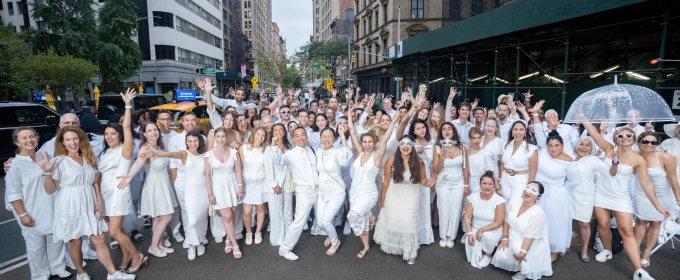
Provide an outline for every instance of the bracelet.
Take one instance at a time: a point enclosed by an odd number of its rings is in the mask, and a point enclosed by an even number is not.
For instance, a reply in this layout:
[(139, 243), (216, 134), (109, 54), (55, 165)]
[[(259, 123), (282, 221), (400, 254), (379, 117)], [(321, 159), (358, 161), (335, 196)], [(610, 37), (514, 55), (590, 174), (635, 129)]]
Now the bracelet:
[(520, 252), (521, 253), (527, 254), (527, 251), (523, 249), (521, 249)]
[(468, 232), (465, 234), (469, 235), (473, 235), (473, 233), (472, 232)]
[(25, 212), (22, 214), (18, 215), (20, 218), (28, 215), (28, 214), (29, 213)]
[(533, 113), (532, 116), (539, 116), (539, 114), (537, 113)]
[(102, 200), (102, 198), (100, 197), (98, 197), (97, 200), (98, 201)]
[(504, 241), (508, 241), (508, 238), (503, 238), (500, 240)]
[(243, 184), (237, 184), (237, 186), (243, 186)]
[(133, 107), (131, 105), (127, 105), (123, 107), (126, 109), (130, 109)]
[(469, 184), (465, 184), (464, 187), (469, 187)]
[(51, 176), (52, 174), (52, 172), (45, 172), (44, 171), (43, 176)]

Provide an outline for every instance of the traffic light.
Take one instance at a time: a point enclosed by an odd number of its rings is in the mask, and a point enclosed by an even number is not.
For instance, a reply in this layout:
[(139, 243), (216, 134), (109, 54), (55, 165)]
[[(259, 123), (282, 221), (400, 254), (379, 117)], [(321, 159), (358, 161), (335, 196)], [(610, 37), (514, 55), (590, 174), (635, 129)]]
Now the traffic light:
[(334, 81), (332, 78), (328, 78), (326, 82), (326, 83), (328, 90), (332, 90), (333, 89)]
[(222, 61), (222, 67), (219, 69), (224, 71), (226, 68), (226, 62)]
[(355, 63), (356, 61), (356, 55), (352, 55), (351, 58), (351, 63)]
[(258, 82), (259, 81), (257, 77), (253, 77), (250, 81), (251, 81), (252, 87), (253, 90), (257, 90), (257, 86)]

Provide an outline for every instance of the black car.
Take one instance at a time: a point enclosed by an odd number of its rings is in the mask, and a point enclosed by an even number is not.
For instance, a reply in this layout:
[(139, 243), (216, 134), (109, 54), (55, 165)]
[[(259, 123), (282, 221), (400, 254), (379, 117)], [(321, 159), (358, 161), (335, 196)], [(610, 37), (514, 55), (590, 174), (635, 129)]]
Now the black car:
[(40, 146), (54, 137), (59, 127), (60, 115), (45, 105), (31, 103), (15, 102), (0, 101), (0, 148), (0, 163), (4, 163), (9, 158), (15, 156), (16, 147), (13, 142), (12, 137), (12, 131), (16, 128), (22, 126), (27, 126), (36, 130), (39, 135), (39, 144)]
[[(111, 116), (117, 113), (124, 114), (124, 102), (121, 96), (116, 94), (117, 95), (101, 95), (99, 98), (97, 117), (102, 124), (106, 124)], [(152, 107), (167, 103), (166, 98), (160, 94), (138, 94), (133, 101), (131, 110), (134, 112), (139, 109), (148, 109)]]

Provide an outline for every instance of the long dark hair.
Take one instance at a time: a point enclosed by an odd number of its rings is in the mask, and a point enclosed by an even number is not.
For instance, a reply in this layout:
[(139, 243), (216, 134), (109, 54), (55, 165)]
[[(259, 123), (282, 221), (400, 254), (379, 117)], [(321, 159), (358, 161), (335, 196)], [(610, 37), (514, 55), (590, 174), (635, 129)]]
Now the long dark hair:
[(319, 128), (316, 124), (316, 118), (319, 118), (317, 117), (322, 116), (326, 121), (327, 122), (326, 127), (329, 127), (329, 124), (328, 119), (325, 114), (321, 113), (315, 115), (314, 122), (311, 127), (313, 132), (319, 132)]
[(163, 138), (161, 134), (160, 129), (155, 123), (156, 122), (147, 122), (142, 126), (140, 128), (140, 141), (139, 145), (140, 149), (144, 144), (146, 144), (148, 141), (144, 135), (147, 126), (152, 125), (153, 125), (158, 129), (159, 133), (159, 137), (156, 142), (157, 146), (160, 150), (164, 150), (165, 148), (163, 141)]
[(452, 128), (453, 132), (452, 138), (450, 139), (455, 141), (458, 143), (456, 144), (462, 151), (463, 147), (463, 143), (460, 140), (457, 130), (454, 125), (449, 122), (445, 122), (440, 128), (437, 137), (436, 141), (435, 146), (440, 146), (440, 144), (439, 144), (441, 140), (444, 140), (442, 133), (444, 126), (449, 126)]
[[(111, 128), (115, 130), (118, 134), (118, 138), (120, 143), (123, 143), (124, 141), (123, 127), (120, 124), (112, 122), (108, 122), (104, 127), (104, 134), (107, 128)], [(103, 138), (104, 148), (100, 154), (101, 155), (103, 154), (110, 148), (105, 138), (104, 140)]]
[[(190, 137), (197, 137), (199, 142), (199, 145), (197, 151), (200, 154), (204, 154), (206, 150), (206, 145), (205, 140), (204, 140), (202, 135), (199, 133), (195, 131), (190, 131), (186, 133), (185, 143), (186, 145), (186, 140)], [(187, 146), (187, 151), (189, 148), (187, 144)]]
[[(344, 133), (344, 135), (339, 135), (345, 138), (348, 142), (350, 140), (350, 136), (349, 129), (347, 129)], [(337, 119), (336, 125), (340, 120), (345, 120), (345, 122), (349, 122), (348, 121), (347, 117), (343, 116)], [(339, 124), (338, 125), (339, 127)]]
[(415, 134), (415, 130), (416, 124), (423, 124), (426, 130), (425, 138), (428, 143), (431, 139), (431, 135), (430, 130), (425, 120), (418, 119), (414, 119), (411, 124), (408, 135), (414, 142), (417, 137)]
[(509, 133), (508, 140), (504, 146), (504, 148), (508, 146), (510, 143), (514, 141), (514, 137), (512, 133), (512, 131), (517, 124), (518, 124), (522, 125), (525, 129), (525, 137), (524, 141), (528, 142), (527, 143), (526, 148), (527, 152), (529, 148), (530, 141), (531, 134), (526, 124), (521, 120), (516, 120), (512, 125), (509, 131), (507, 132)]
[(562, 144), (564, 144), (563, 139), (556, 130), (551, 130), (553, 131), (550, 131), (546, 140), (546, 144), (547, 144), (552, 140), (556, 140), (560, 142)]
[(253, 123), (255, 122), (253, 121), (260, 120), (261, 122), (261, 116), (258, 114), (251, 116), (249, 122), (249, 129), (251, 129), (255, 127)]
[(284, 136), (280, 138), (282, 138), (282, 144), (283, 142), (284, 149), (288, 150), (293, 148), (293, 146), (286, 135), (288, 132), (286, 126), (282, 123), (277, 123), (272, 126), (272, 136), (275, 127), (279, 126), (283, 129), (284, 133)]
[[(395, 183), (402, 183), (404, 180), (404, 164), (401, 149), (397, 148), (396, 152), (394, 153), (394, 157), (392, 171), (392, 178)], [(409, 157), (409, 162), (408, 162), (410, 174), (410, 182), (415, 184), (420, 182), (420, 172), (422, 161), (415, 153), (415, 149), (413, 147), (412, 151)], [(403, 135), (399, 140), (400, 141), (405, 138), (408, 138), (415, 142), (415, 140), (407, 135)]]

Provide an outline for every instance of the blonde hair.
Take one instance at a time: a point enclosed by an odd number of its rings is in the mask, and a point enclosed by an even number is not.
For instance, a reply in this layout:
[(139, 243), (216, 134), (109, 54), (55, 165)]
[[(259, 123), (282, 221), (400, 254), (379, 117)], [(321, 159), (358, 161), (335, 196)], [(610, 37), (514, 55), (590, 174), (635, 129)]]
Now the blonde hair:
[[(497, 120), (498, 119), (492, 118), (488, 118), (484, 120), (484, 126), (485, 126), (487, 121), (492, 121), (494, 122), (496, 126), (496, 130), (494, 134), (496, 137), (500, 137), (500, 129), (499, 124)], [(483, 130), (482, 136), (484, 136), (484, 132)]]
[[(254, 138), (258, 131), (262, 130), (265, 134), (261, 149), (262, 153), (264, 153), (266, 149), (267, 145), (269, 145), (269, 141), (270, 137), (268, 137), (268, 134), (264, 127), (260, 126), (251, 130), (251, 133), (247, 140), (246, 147), (248, 150), (252, 150), (254, 147), (254, 143), (255, 139)], [(286, 137), (285, 134), (284, 137)]]
[[(443, 109), (439, 106), (438, 108), (430, 110), (429, 115), (427, 120), (427, 124), (430, 128), (431, 130), (435, 131), (439, 131), (444, 122), (442, 121), (445, 114), (444, 113)], [(438, 113), (440, 117), (439, 123), (438, 124), (434, 124), (432, 120), (432, 117), (434, 113)]]
[(68, 151), (63, 143), (64, 139), (64, 135), (68, 132), (73, 132), (77, 134), (79, 141), (79, 152), (84, 158), (87, 162), (92, 168), (97, 169), (97, 164), (95, 155), (87, 135), (80, 127), (74, 126), (68, 126), (61, 128), (57, 134), (55, 143), (54, 156), (68, 156)]
[(631, 132), (633, 136), (632, 138), (634, 143), (637, 142), (637, 136), (635, 132), (630, 128), (626, 126), (615, 129), (615, 132), (612, 137), (612, 138), (615, 144), (617, 140), (617, 135), (618, 135), (623, 131), (629, 131)]
[(360, 136), (359, 138), (360, 142), (364, 140), (362, 139), (365, 137), (369, 137), (373, 140), (374, 144), (377, 144), (379, 141), (379, 137), (376, 133), (375, 130), (370, 130), (365, 133), (361, 135)]

